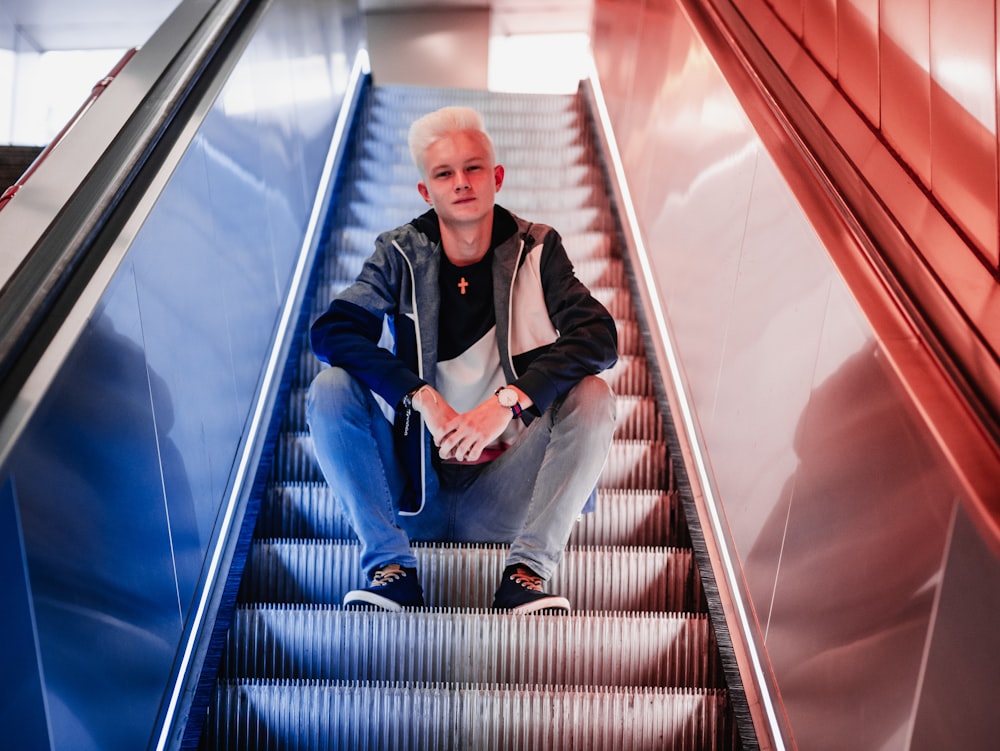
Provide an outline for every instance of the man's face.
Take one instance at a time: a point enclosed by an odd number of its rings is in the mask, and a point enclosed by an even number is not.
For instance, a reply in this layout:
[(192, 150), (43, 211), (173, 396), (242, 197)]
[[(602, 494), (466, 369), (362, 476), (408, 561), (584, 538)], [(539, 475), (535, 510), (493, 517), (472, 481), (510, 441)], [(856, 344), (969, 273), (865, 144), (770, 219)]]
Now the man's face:
[(425, 179), (418, 183), (418, 192), (436, 211), (441, 222), (455, 226), (476, 224), (492, 213), (496, 194), (503, 182), (504, 171), (502, 165), (493, 165), (487, 147), (474, 132), (461, 131), (440, 139), (432, 144), (425, 154)]

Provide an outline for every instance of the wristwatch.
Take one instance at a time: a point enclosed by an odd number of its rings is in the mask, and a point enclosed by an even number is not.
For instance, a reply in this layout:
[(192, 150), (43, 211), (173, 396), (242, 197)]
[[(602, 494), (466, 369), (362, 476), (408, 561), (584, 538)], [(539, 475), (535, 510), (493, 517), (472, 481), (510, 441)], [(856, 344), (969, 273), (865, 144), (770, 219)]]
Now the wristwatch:
[(413, 409), (413, 399), (419, 391), (428, 384), (422, 384), (404, 395), (401, 401), (401, 405), (405, 411)]
[(517, 392), (510, 388), (503, 386), (498, 389), (495, 393), (499, 403), (503, 407), (511, 409), (512, 413), (515, 418), (520, 416), (523, 410), (519, 403), (519, 398)]

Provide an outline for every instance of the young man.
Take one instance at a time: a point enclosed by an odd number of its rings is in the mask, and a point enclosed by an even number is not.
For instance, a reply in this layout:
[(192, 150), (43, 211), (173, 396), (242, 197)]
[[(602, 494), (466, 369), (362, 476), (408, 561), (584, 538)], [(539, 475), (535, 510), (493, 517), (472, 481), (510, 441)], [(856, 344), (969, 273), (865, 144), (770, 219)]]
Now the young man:
[(493, 542), (511, 545), (492, 607), (522, 612), (570, 609), (567, 599), (544, 593), (541, 583), (552, 575), (580, 512), (592, 504), (595, 486), (609, 450), (615, 424), (615, 395), (596, 374), (617, 361), (617, 334), (612, 317), (575, 276), (558, 234), (551, 227), (526, 221), (494, 204), (505, 175), (477, 111), (449, 106), (418, 119), (410, 128), (410, 150), (421, 177), (416, 189), (432, 209), (405, 225), (380, 235), (357, 280), (335, 298), (310, 331), (315, 355), (333, 367), (321, 371), (309, 390), (308, 419), (319, 464), (361, 542), (361, 564), (372, 585), (348, 593), (343, 603), (396, 610), (425, 604), (410, 541)]

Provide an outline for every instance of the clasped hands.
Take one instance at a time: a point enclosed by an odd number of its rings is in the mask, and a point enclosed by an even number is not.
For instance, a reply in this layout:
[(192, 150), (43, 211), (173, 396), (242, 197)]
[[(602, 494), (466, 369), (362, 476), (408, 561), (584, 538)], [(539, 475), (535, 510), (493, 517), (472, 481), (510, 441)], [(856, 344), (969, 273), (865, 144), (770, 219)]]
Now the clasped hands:
[[(474, 462), (479, 459), (484, 449), (492, 444), (506, 429), (512, 418), (511, 410), (500, 405), (496, 397), (490, 397), (469, 411), (462, 413), (456, 412), (437, 391), (426, 384), (413, 396), (412, 405), (422, 416), (442, 459), (463, 462)], [(522, 408), (530, 406), (531, 400), (521, 391), (517, 390)]]

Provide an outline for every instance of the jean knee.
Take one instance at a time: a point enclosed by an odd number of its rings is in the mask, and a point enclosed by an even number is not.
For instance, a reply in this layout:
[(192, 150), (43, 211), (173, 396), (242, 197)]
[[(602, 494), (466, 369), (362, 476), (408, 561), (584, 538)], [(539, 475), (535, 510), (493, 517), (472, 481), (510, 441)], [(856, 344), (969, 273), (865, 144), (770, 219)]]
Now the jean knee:
[(362, 398), (358, 382), (343, 369), (336, 367), (322, 369), (313, 380), (309, 388), (307, 398), (307, 422), (312, 424), (315, 417), (339, 413), (349, 404), (359, 402)]
[(578, 414), (595, 430), (605, 429), (613, 432), (617, 419), (617, 400), (615, 394), (606, 381), (597, 376), (586, 376), (568, 393), (563, 408)]

